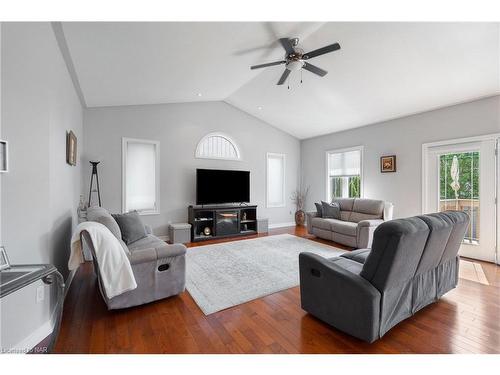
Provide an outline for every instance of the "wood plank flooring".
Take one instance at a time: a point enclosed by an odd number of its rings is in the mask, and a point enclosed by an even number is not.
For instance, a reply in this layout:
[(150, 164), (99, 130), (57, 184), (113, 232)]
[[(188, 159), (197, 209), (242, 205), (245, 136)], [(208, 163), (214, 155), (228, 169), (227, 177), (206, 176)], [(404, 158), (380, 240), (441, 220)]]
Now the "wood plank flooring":
[[(87, 263), (78, 270), (65, 302), (63, 321), (55, 352), (60, 353), (382, 353), (500, 353), (500, 267), (484, 262), (465, 260), (474, 264), (468, 264), (457, 288), (450, 292), (438, 302), (427, 307), (411, 318), (399, 324), (377, 342), (368, 344), (340, 332), (303, 311), (300, 307), (300, 296), (298, 287), (279, 292), (208, 316), (204, 315), (186, 290), (182, 295), (141, 306), (117, 311), (108, 311), (98, 291), (91, 263)], [(270, 235), (288, 233), (312, 239), (301, 226), (270, 231)], [(197, 243), (189, 246), (195, 247), (203, 244)], [(192, 247), (187, 251), (197, 251)], [(209, 243), (223, 242), (214, 240)]]

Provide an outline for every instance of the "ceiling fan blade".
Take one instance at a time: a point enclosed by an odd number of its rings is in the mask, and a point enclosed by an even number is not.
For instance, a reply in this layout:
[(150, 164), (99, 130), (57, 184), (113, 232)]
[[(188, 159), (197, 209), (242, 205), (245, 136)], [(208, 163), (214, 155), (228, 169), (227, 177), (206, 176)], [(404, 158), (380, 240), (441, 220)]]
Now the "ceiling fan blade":
[(304, 54), (303, 57), (305, 59), (309, 59), (328, 53), (335, 51), (340, 49), (340, 45), (338, 43), (334, 43), (334, 44), (329, 45), (312, 51)]
[(279, 40), (281, 44), (285, 50), (287, 54), (287, 55), (295, 52), (295, 51), (292, 45), (292, 40), (288, 38), (280, 38)]
[(307, 70), (322, 77), (326, 75), (328, 72), (316, 66), (306, 62), (304, 62), (304, 64), (303, 69)]
[(291, 71), (287, 69), (286, 68), (279, 80), (277, 84), (278, 85), (283, 85), (288, 77)]
[(286, 61), (282, 60), (284, 61), (279, 61), (268, 63), (257, 65), (251, 66), (250, 69), (257, 69), (272, 66), (284, 64)]

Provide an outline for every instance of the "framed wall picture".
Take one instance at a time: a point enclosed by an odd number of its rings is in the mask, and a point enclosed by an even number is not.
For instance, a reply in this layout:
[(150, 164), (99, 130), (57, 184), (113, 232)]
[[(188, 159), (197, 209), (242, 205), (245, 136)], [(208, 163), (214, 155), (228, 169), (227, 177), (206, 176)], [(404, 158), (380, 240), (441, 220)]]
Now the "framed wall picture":
[(76, 166), (77, 162), (77, 138), (73, 132), (69, 131), (67, 134), (67, 142), (66, 159), (68, 164), (74, 166)]
[(2, 270), (10, 268), (10, 264), (5, 248), (2, 246), (0, 246), (0, 270)]
[(8, 142), (4, 140), (0, 140), (0, 173), (3, 173), (8, 172)]
[(388, 156), (382, 156), (380, 159), (380, 163), (381, 173), (385, 173), (396, 172), (396, 155), (392, 155)]

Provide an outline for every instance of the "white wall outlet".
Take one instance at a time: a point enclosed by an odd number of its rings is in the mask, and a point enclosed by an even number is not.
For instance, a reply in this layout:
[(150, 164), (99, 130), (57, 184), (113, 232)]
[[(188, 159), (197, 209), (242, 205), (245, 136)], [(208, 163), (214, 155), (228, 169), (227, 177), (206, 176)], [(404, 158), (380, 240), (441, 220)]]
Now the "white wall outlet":
[(44, 299), (44, 293), (45, 289), (44, 286), (38, 286), (36, 292), (36, 303), (41, 303)]

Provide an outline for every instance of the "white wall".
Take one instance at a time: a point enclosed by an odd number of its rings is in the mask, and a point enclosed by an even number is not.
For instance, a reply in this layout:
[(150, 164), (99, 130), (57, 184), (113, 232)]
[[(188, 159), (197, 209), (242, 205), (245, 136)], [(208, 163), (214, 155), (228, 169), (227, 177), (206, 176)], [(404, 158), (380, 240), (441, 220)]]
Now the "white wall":
[[(1, 207), (2, 243), (7, 249), (11, 262), (15, 264), (53, 263), (64, 276), (68, 276), (67, 263), (69, 255), (69, 244), (71, 233), (76, 223), (76, 210), (81, 187), (81, 162), (76, 168), (66, 164), (66, 131), (73, 130), (80, 141), (80, 149), (83, 143), (82, 128), (83, 118), (82, 109), (58, 46), (50, 23), (3, 23), (1, 37), (2, 42), (1, 103), (2, 137), (9, 142), (10, 160), (10, 171), (2, 176), (1, 187)], [(50, 328), (50, 318), (53, 302), (49, 291), (43, 303), (37, 304), (33, 288), (28, 288), (25, 293), (16, 294), (2, 302), (2, 345), (9, 347), (17, 343), (32, 344), (42, 335), (50, 332), (38, 330), (42, 326)]]
[[(297, 187), (300, 163), (300, 144), (297, 139), (223, 102), (204, 102), (195, 103), (99, 108), (85, 110), (84, 118), (84, 137), (83, 190), (87, 197), (90, 180), (90, 168), (89, 159), (98, 159), (102, 161), (99, 167), (99, 174), (103, 206), (113, 212), (121, 212), (122, 161), (121, 148), (122, 137), (140, 138), (160, 141), (161, 158), (160, 165), (161, 215), (143, 216), (145, 222), (153, 226), (155, 234), (167, 235), (168, 222), (187, 222), (187, 206), (195, 203), (195, 168), (239, 169), (251, 171), (251, 201), (258, 205), (258, 216), (268, 217), (271, 224), (293, 222), (294, 207), (289, 199), (290, 194)], [(286, 153), (286, 194), (287, 206), (283, 208), (266, 208), (266, 152)], [(207, 133), (216, 131), (228, 134), (238, 145), (242, 154), (242, 161), (229, 161), (196, 159), (194, 156), (197, 143)]]
[[(423, 143), (500, 132), (500, 96), (470, 102), (368, 126), (305, 140), (301, 142), (303, 184), (312, 186), (307, 204), (309, 210), (314, 209), (314, 202), (326, 199), (326, 166), (325, 151), (359, 145), (364, 145), (364, 197), (388, 200), (395, 204), (394, 214), (396, 218), (421, 214), (421, 148)], [(397, 155), (397, 173), (380, 173), (379, 160), (382, 155)]]
[(2, 27), (2, 136), (9, 141), (10, 159), (10, 172), (3, 176), (2, 187), (2, 222), (3, 242), (13, 263), (53, 263), (67, 276), (67, 261), (69, 254), (69, 238), (76, 219), (76, 210), (81, 184), (80, 162), (76, 168), (66, 164), (66, 131), (73, 130), (78, 138), (82, 141), (82, 109), (58, 47), (50, 23), (4, 23)]

